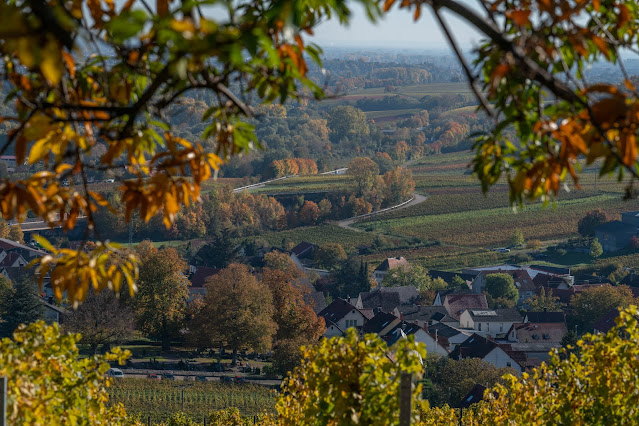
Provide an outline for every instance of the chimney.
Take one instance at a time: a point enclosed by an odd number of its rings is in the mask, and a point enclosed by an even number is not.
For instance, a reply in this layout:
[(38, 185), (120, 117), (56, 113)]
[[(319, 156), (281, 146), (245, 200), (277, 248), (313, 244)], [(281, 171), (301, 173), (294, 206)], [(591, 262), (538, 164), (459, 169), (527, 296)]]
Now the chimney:
[(546, 313), (547, 311), (547, 307), (544, 307), (543, 312)]

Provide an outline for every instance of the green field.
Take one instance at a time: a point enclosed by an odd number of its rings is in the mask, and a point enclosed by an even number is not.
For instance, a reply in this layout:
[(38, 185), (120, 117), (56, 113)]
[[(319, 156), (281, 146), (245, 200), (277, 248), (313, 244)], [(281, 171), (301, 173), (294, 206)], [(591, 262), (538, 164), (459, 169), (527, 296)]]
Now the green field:
[(287, 239), (297, 244), (303, 241), (309, 241), (320, 245), (328, 243), (339, 243), (347, 250), (351, 250), (362, 245), (369, 245), (374, 242), (376, 235), (372, 233), (364, 232), (359, 232), (341, 228), (335, 225), (319, 225), (321, 226), (304, 227), (288, 230), (276, 232), (269, 232), (250, 238), (253, 239), (267, 241), (270, 245), (277, 246), (281, 246), (283, 239)]
[(403, 95), (416, 98), (418, 99), (427, 95), (451, 94), (466, 93), (473, 93), (466, 82), (458, 83), (432, 83), (420, 85), (402, 86), (397, 87), (397, 90), (393, 92), (385, 92), (385, 87), (370, 88), (353, 90), (344, 96), (336, 99), (340, 100), (347, 99), (355, 97), (359, 98), (365, 96), (386, 96)]
[[(627, 210), (629, 205), (617, 195), (599, 195), (595, 196), (561, 201), (549, 206), (534, 205), (516, 212), (510, 207), (492, 208), (451, 212), (427, 215), (418, 215), (385, 220), (379, 219), (378, 225), (383, 232), (430, 240), (437, 240), (445, 243), (476, 247), (492, 247), (505, 244), (509, 239), (514, 229), (520, 228), (527, 239), (550, 239), (565, 238), (576, 234), (578, 221), (590, 210), (601, 208), (612, 214)], [(363, 229), (369, 225), (362, 223), (355, 226)]]
[[(139, 417), (145, 425), (149, 417), (154, 423), (166, 420), (174, 413), (183, 409), (186, 414), (194, 420), (202, 422), (205, 416), (216, 410), (234, 407), (238, 408), (243, 416), (252, 417), (261, 414), (265, 411), (273, 412), (277, 393), (264, 386), (251, 384), (229, 384), (217, 382), (155, 381), (144, 379), (136, 379), (127, 378), (114, 381), (113, 386), (109, 388), (110, 401), (114, 403), (122, 403), (129, 414)], [(182, 406), (182, 391), (184, 391), (184, 403)]]

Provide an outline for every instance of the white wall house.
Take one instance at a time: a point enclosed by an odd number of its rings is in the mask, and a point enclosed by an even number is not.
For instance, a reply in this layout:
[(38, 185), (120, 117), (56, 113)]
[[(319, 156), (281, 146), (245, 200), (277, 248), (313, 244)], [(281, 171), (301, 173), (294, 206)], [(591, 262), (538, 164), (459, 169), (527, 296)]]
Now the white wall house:
[(498, 368), (507, 367), (512, 368), (519, 372), (523, 372), (523, 368), (509, 355), (500, 347), (496, 347), (486, 355), (482, 360), (493, 365)]
[(460, 315), (460, 328), (468, 330), (472, 330), (478, 334), (483, 335), (487, 335), (493, 337), (504, 337), (514, 323), (521, 322), (522, 318), (518, 311), (514, 309), (477, 310), (468, 309)]

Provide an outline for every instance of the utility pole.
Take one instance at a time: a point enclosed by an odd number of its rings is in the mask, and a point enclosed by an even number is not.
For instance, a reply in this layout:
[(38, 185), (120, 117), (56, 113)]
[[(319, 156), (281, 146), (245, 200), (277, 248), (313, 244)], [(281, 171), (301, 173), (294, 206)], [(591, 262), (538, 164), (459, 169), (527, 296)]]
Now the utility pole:
[(399, 426), (410, 426), (411, 421), (411, 417), (412, 381), (412, 374), (403, 372), (402, 371), (400, 379), (400, 387), (399, 392), (400, 402), (399, 400), (400, 411)]

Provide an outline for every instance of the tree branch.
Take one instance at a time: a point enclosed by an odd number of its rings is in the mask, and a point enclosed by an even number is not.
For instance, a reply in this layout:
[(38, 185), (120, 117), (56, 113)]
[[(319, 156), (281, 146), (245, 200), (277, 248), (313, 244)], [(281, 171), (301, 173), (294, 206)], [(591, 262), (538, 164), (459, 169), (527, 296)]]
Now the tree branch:
[(450, 44), (462, 66), (469, 81), (469, 83), (476, 97), (479, 101), (482, 107), (491, 118), (495, 118), (496, 114), (490, 104), (476, 86), (476, 76), (473, 75), (463, 55), (453, 37), (446, 23), (443, 19), (437, 8), (433, 8), (433, 12), (439, 23)]

